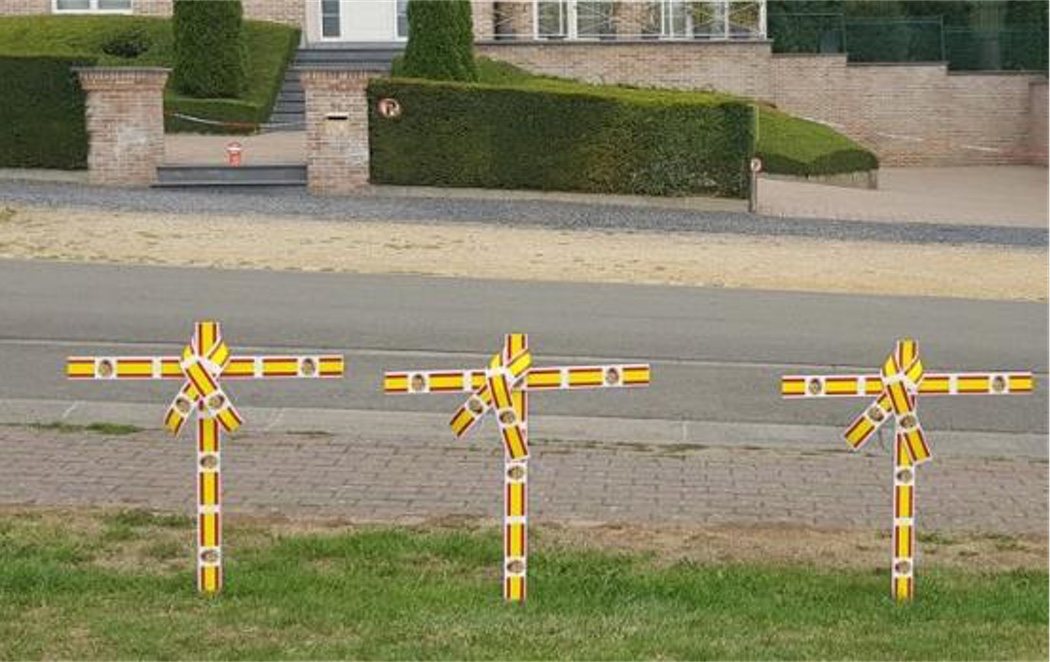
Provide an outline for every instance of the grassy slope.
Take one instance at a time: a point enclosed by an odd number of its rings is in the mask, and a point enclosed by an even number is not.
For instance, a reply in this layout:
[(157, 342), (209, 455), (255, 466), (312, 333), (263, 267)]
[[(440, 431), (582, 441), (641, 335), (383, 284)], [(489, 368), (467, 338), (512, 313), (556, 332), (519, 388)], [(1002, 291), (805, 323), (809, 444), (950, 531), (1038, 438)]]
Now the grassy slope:
[[(759, 106), (759, 136), (756, 152), (763, 159), (766, 172), (777, 174), (808, 175), (831, 174), (878, 168), (878, 160), (873, 154), (849, 138), (824, 125), (800, 119), (765, 106)], [(479, 78), (482, 83), (506, 85), (523, 85), (544, 89), (557, 89), (563, 87), (593, 87), (562, 79), (537, 76), (506, 63), (479, 58)], [(684, 102), (730, 98), (726, 95), (697, 92), (626, 88), (620, 88), (626, 94), (637, 96), (657, 96), (663, 99), (680, 99)]]
[(277, 535), (257, 525), (227, 527), (227, 591), (217, 599), (198, 598), (192, 585), (191, 554), (192, 527), (190, 518), (133, 512), (100, 516), (36, 513), (0, 516), (0, 658), (210, 658), (233, 659), (306, 658), (577, 658), (596, 659), (671, 658), (1047, 659), (1047, 572), (1013, 571), (999, 574), (923, 569), (918, 602), (903, 608), (889, 602), (885, 572), (816, 569), (799, 566), (703, 565), (657, 562), (652, 557), (548, 546), (541, 531), (533, 540), (531, 602), (522, 608), (500, 604), (497, 576), (501, 547), (498, 533), (451, 529), (370, 528), (351, 533), (344, 530)]
[(760, 107), (757, 153), (763, 158), (765, 171), (776, 174), (818, 175), (877, 169), (878, 161), (875, 155), (847, 137), (822, 124), (800, 119), (768, 107)]
[[(0, 17), (0, 53), (97, 55), (102, 66), (173, 66), (174, 48), (170, 19), (128, 16), (25, 16), (21, 17)], [(188, 98), (169, 90), (165, 94), (167, 109), (215, 119), (249, 122), (264, 121), (269, 115), (288, 61), (298, 42), (298, 31), (287, 26), (257, 21), (245, 21), (245, 35), (250, 64), (247, 89), (239, 100), (201, 100)], [(114, 36), (133, 29), (147, 32), (152, 45), (149, 50), (135, 58), (119, 58), (102, 52), (103, 45)]]

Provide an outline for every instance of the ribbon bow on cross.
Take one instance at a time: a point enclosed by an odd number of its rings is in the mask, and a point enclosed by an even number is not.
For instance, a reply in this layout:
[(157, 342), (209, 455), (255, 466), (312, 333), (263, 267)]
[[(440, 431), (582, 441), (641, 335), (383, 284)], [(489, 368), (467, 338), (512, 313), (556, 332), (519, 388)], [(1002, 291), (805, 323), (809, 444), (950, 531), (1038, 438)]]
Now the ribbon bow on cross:
[(208, 417), (215, 418), (226, 431), (231, 432), (239, 428), (243, 420), (219, 384), (219, 378), (230, 360), (230, 352), (222, 337), (217, 322), (198, 322), (191, 343), (184, 348), (179, 366), (187, 380), (169, 407), (165, 417), (165, 426), (176, 436), (195, 407), (202, 409), (202, 415), (206, 412)]
[(522, 381), (532, 364), (532, 355), (523, 342), (511, 335), (512, 340), (502, 352), (493, 356), (485, 373), (485, 380), (459, 408), (449, 423), (456, 437), (462, 437), (491, 409), (495, 408), (496, 418), (509, 458), (517, 460), (527, 458), (529, 454), (526, 434), (523, 427), (522, 412), (523, 408), (515, 405), (515, 398), (524, 398), (525, 394), (520, 388)]
[(931, 453), (926, 441), (925, 434), (917, 415), (917, 396), (924, 374), (924, 369), (918, 354), (918, 343), (911, 339), (897, 340), (895, 351), (887, 357), (881, 369), (882, 392), (874, 402), (851, 423), (844, 435), (848, 443), (855, 449), (860, 449), (883, 424), (893, 415), (896, 424), (897, 434), (903, 441), (903, 446), (912, 464), (919, 464), (930, 459)]

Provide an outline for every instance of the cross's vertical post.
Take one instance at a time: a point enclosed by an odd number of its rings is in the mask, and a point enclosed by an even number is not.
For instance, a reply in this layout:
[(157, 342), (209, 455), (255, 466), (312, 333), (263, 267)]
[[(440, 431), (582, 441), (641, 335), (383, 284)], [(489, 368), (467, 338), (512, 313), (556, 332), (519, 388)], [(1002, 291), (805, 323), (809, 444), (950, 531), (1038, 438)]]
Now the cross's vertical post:
[(916, 484), (918, 467), (931, 458), (925, 431), (918, 417), (918, 397), (1001, 395), (1030, 394), (1034, 388), (1033, 374), (1027, 371), (967, 372), (930, 373), (926, 371), (919, 356), (918, 342), (905, 337), (897, 341), (894, 351), (887, 357), (879, 373), (826, 375), (786, 375), (781, 378), (781, 394), (785, 399), (870, 397), (875, 399), (858, 414), (844, 432), (844, 438), (854, 451), (861, 449), (882, 425), (892, 420), (894, 425), (893, 460), (893, 511), (891, 581), (891, 594), (897, 602), (910, 602), (915, 596), (916, 517)]
[(233, 356), (223, 338), (219, 323), (215, 321), (196, 322), (193, 336), (180, 355), (162, 356), (100, 357), (78, 356), (67, 359), (67, 377), (71, 379), (102, 380), (183, 380), (183, 384), (169, 407), (164, 419), (165, 427), (176, 437), (190, 417), (196, 417), (197, 548), (196, 561), (198, 590), (205, 594), (217, 594), (223, 587), (221, 446), (223, 432), (233, 432), (241, 426), (242, 418), (221, 384), (222, 379), (301, 379), (338, 378), (344, 375), (344, 358), (338, 355), (272, 356)]
[[(505, 506), (503, 532), (504, 542), (504, 598), (509, 601), (525, 601), (527, 591), (528, 501), (528, 457), (516, 458), (504, 450), (504, 496)], [(528, 432), (528, 393), (523, 390), (518, 390), (513, 393), (513, 408), (521, 421), (526, 445)]]
[(893, 480), (893, 509), (894, 513), (892, 543), (891, 589), (893, 598), (897, 601), (907, 601), (912, 598), (914, 591), (915, 522), (914, 511), (914, 502), (916, 473), (911, 459), (906, 449), (904, 441), (899, 435), (895, 435), (893, 446), (894, 475)]
[(529, 465), (528, 425), (530, 396), (533, 391), (644, 387), (650, 385), (650, 364), (614, 364), (534, 368), (527, 335), (522, 333), (506, 334), (502, 350), (492, 358), (485, 370), (440, 370), (387, 372), (384, 379), (384, 389), (389, 394), (471, 393), (454, 414), (449, 424), (457, 438), (472, 430), (490, 410), (499, 428), (504, 447), (503, 560), (503, 597), (509, 602), (522, 603), (527, 597)]
[(215, 418), (201, 412), (197, 420), (197, 574), (198, 590), (205, 593), (214, 593), (222, 590), (223, 574), (221, 554), (221, 430)]

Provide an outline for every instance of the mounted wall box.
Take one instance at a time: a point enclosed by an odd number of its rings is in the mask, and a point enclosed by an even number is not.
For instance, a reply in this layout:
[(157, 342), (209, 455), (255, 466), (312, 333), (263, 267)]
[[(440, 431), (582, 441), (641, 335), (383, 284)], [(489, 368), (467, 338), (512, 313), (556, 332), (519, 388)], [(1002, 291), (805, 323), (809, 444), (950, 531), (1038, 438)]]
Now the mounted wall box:
[(350, 118), (350, 114), (346, 112), (334, 112), (325, 114), (324, 129), (326, 133), (333, 134), (345, 135), (349, 133)]

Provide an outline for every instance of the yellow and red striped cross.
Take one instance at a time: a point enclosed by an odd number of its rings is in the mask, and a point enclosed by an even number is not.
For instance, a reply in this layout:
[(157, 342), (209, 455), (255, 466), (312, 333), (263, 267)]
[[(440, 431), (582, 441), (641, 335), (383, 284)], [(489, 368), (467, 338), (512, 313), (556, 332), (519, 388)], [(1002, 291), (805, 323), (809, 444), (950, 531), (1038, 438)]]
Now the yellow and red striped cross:
[(385, 373), (384, 388), (388, 394), (471, 393), (453, 415), (450, 425), (456, 437), (464, 437), (489, 411), (494, 414), (504, 445), (504, 539), (503, 594), (507, 601), (522, 602), (526, 597), (527, 558), (528, 464), (528, 394), (533, 391), (644, 387), (650, 384), (650, 366), (646, 364), (614, 364), (534, 368), (526, 333), (506, 334), (503, 350), (492, 358), (486, 370), (448, 370), (392, 372)]
[(197, 461), (197, 581), (200, 592), (214, 594), (221, 590), (223, 582), (222, 557), (221, 502), (222, 496), (220, 452), (222, 430), (233, 433), (244, 421), (220, 384), (220, 379), (338, 378), (344, 375), (344, 358), (337, 355), (232, 356), (222, 337), (219, 323), (214, 321), (196, 322), (194, 336), (180, 356), (68, 357), (67, 376), (71, 379), (106, 380), (146, 380), (183, 379), (183, 385), (168, 409), (164, 419), (165, 425), (173, 435), (177, 435), (189, 417), (196, 411)]
[(932, 457), (917, 411), (918, 396), (993, 395), (1030, 394), (1035, 386), (1032, 372), (978, 372), (926, 373), (920, 358), (917, 341), (910, 339), (899, 339), (893, 353), (887, 357), (879, 374), (827, 375), (788, 375), (781, 378), (782, 397), (791, 399), (804, 398), (871, 397), (873, 401), (846, 429), (844, 436), (848, 444), (855, 450), (862, 448), (881, 426), (892, 419), (896, 425), (893, 449), (894, 474), (893, 509), (894, 515), (891, 576), (892, 595), (899, 602), (909, 601), (914, 597), (916, 468)]

